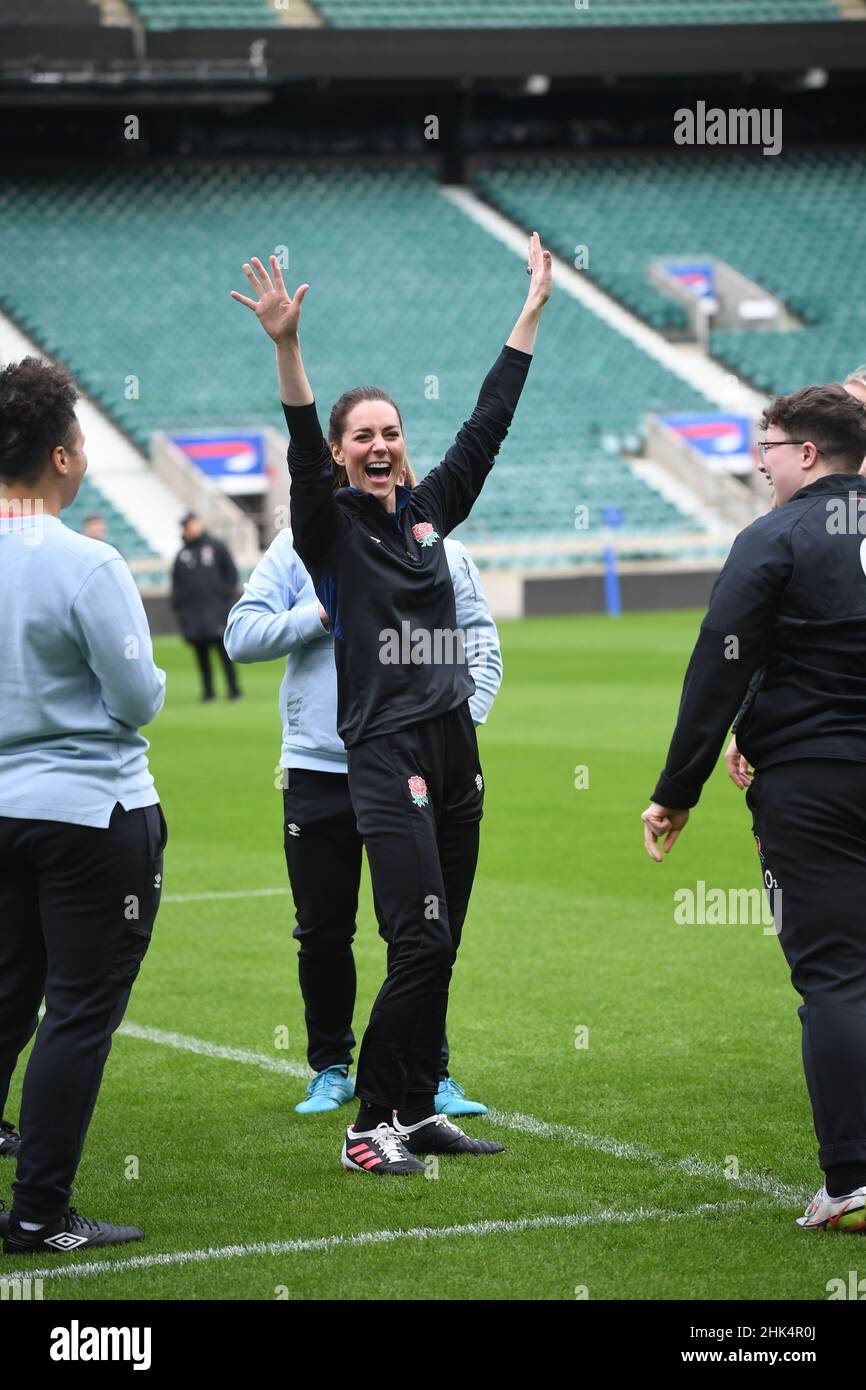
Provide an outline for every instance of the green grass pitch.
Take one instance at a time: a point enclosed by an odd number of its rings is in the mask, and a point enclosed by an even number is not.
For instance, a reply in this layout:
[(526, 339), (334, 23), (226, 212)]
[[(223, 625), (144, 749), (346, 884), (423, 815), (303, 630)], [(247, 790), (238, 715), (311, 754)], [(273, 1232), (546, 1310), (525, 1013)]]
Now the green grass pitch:
[[(827, 1299), (827, 1280), (846, 1276), (856, 1251), (841, 1235), (803, 1235), (792, 1222), (821, 1179), (799, 1055), (797, 1004), (778, 942), (758, 925), (676, 925), (673, 893), (691, 885), (755, 888), (760, 878), (747, 809), (720, 764), (670, 859), (654, 865), (643, 851), (640, 819), (666, 752), (699, 613), (503, 622), (505, 683), (480, 741), (487, 790), (480, 867), (451, 993), (452, 1074), (501, 1116), (466, 1123), (470, 1133), (500, 1137), (508, 1150), (501, 1158), (440, 1161), (438, 1178), (381, 1180), (339, 1168), (342, 1128), (355, 1107), (321, 1118), (294, 1115), (305, 1084), (292, 1072), (117, 1035), (72, 1200), (85, 1215), (143, 1225), (146, 1241), (93, 1255), (39, 1262), (63, 1273), (44, 1281), (45, 1299), (575, 1299)], [(155, 644), (170, 681), (166, 709), (150, 730), (152, 764), (170, 828), (163, 907), (127, 1015), (127, 1022), (292, 1065), (306, 1061), (289, 895), (248, 896), (251, 890), (286, 888), (277, 788), (279, 663), (243, 668), (246, 700), (200, 705), (191, 651), (171, 638)], [(356, 946), (360, 980), (355, 1032), (360, 1034), (385, 966), (365, 883)], [(130, 1259), (211, 1249), (222, 1256), (130, 1267)], [(226, 1254), (224, 1248), (276, 1242), (277, 1251)], [(0, 1164), (0, 1195), (9, 1203), (13, 1165)], [(17, 1119), (22, 1057), (6, 1115)], [(84, 1277), (69, 1272), (95, 1262), (110, 1269)], [(588, 787), (574, 786), (580, 765), (588, 770)], [(172, 899), (233, 891), (236, 897)]]

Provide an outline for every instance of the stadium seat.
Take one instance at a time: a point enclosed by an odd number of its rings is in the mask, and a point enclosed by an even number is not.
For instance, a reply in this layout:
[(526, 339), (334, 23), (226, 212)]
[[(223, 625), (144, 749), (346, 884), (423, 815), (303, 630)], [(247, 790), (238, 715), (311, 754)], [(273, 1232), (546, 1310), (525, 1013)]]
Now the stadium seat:
[(639, 25), (678, 25), (834, 20), (842, 17), (834, 0), (592, 0), (584, 9), (558, 0), (318, 0), (315, 7), (330, 26), (341, 28), (382, 27), (607, 27)]
[[(838, 379), (866, 358), (866, 305), (850, 281), (861, 260), (866, 199), (857, 156), (844, 152), (786, 151), (782, 161), (763, 157), (760, 151), (717, 150), (655, 156), (651, 165), (639, 156), (577, 160), (533, 157), (512, 160), (507, 169), (480, 173), (476, 181), (483, 196), (516, 221), (535, 220), (553, 249), (571, 262), (576, 239), (589, 248), (588, 276), (658, 330), (685, 325), (685, 315), (646, 278), (651, 260), (662, 256), (719, 257), (778, 297), (803, 321), (804, 328), (791, 331), (718, 331), (711, 334), (711, 352), (759, 390), (781, 394), (809, 382)], [(826, 208), (833, 208), (834, 255), (826, 256)]]
[[(401, 404), (411, 458), (420, 476), (439, 460), (473, 405), (485, 370), (492, 362), (520, 305), (520, 262), (445, 200), (428, 165), (388, 166), (356, 162), (336, 167), (209, 164), (50, 178), (11, 177), (0, 191), (0, 241), (8, 264), (25, 263), (31, 247), (44, 236), (48, 208), (64, 207), (62, 294), (37, 294), (25, 277), (9, 278), (2, 293), (3, 308), (41, 343), (69, 363), (81, 385), (146, 452), (154, 429), (272, 424), (284, 436), (271, 359), (253, 317), (229, 298), (230, 288), (247, 289), (240, 265), (252, 254), (268, 255), (267, 233), (289, 250), (288, 282), (311, 282), (303, 343), (324, 427), (331, 402), (348, 386), (382, 382)], [(639, 442), (647, 410), (704, 409), (709, 403), (588, 310), (562, 296), (500, 462), (464, 529), (467, 540), (575, 535), (575, 506), (589, 507), (590, 533), (601, 531), (604, 506), (624, 507), (624, 534), (695, 531), (695, 524), (632, 472), (621, 452), (623, 441)], [(453, 294), (456, 263), (476, 287), (470, 304)], [(388, 294), (380, 293), (381, 245), (389, 246)], [(137, 378), (137, 398), (128, 399), (127, 382)], [(89, 268), (100, 265), (98, 295)]]

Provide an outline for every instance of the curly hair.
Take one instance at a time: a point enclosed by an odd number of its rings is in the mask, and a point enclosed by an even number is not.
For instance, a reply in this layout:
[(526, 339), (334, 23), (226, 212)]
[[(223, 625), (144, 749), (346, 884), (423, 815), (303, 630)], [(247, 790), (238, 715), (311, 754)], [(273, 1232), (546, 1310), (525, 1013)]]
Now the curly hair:
[(0, 481), (33, 483), (40, 477), (55, 447), (71, 448), (76, 424), (75, 409), (78, 393), (74, 382), (66, 368), (29, 356), (0, 370)]
[(764, 430), (772, 425), (782, 429), (792, 440), (800, 439), (814, 443), (826, 456), (844, 466), (839, 471), (857, 472), (866, 454), (866, 407), (839, 383), (806, 387), (788, 396), (778, 397), (766, 407), (760, 424)]

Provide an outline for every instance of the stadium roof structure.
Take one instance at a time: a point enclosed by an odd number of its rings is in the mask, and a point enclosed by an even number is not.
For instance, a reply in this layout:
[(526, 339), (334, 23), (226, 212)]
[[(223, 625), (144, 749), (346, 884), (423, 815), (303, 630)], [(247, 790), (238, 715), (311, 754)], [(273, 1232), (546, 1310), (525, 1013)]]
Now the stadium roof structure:
[(855, 73), (866, 68), (866, 22), (831, 20), (729, 23), (576, 25), (528, 27), (471, 25), (458, 27), (296, 27), (274, 26), (149, 29), (141, 25), (34, 24), (31, 11), (17, 12), (15, 27), (3, 25), (11, 0), (0, 0), (0, 86), (11, 86), (18, 92), (28, 85), (46, 101), (58, 87), (116, 90), (128, 83), (140, 89), (166, 82), (194, 87), (221, 80), (252, 88), (295, 82), (393, 81), (396, 72), (404, 82), (422, 79), (458, 84), (505, 78), (521, 81), (536, 73), (553, 79), (604, 79), (742, 74), (744, 70), (772, 75), (820, 67), (832, 73)]

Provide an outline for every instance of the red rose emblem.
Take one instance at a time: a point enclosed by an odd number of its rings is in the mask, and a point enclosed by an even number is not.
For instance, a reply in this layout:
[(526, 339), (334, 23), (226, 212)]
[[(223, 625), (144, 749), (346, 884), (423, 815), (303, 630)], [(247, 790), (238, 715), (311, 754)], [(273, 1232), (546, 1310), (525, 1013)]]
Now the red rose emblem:
[(414, 775), (408, 779), (409, 789), (414, 803), (418, 806), (424, 806), (428, 804), (428, 791), (425, 779), (419, 775)]
[(412, 528), (412, 534), (422, 547), (429, 548), (440, 539), (438, 534), (430, 522), (418, 522)]

